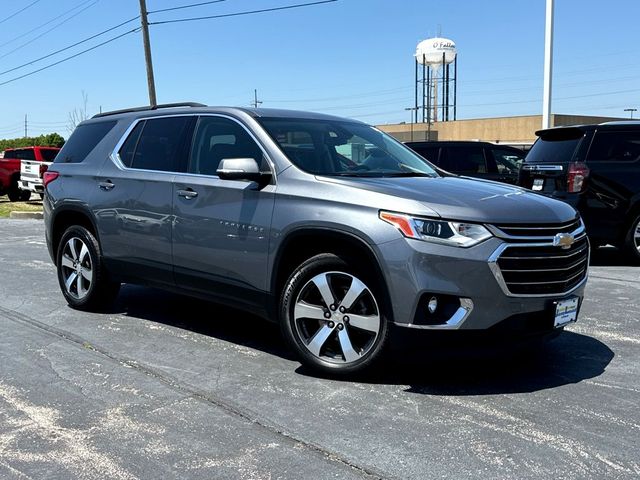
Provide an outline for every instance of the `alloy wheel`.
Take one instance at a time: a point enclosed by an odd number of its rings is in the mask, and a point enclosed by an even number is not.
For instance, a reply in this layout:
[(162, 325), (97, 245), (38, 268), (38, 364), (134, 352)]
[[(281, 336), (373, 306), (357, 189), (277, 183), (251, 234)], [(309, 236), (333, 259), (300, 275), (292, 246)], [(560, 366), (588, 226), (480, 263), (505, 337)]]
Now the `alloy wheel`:
[(74, 298), (80, 300), (87, 296), (93, 281), (93, 269), (90, 252), (87, 246), (79, 237), (72, 237), (66, 242), (61, 258), (62, 274), (66, 291)]
[(374, 345), (380, 333), (381, 325), (380, 311), (373, 293), (362, 281), (353, 275), (343, 272), (332, 271), (320, 273), (308, 281), (300, 291), (295, 303), (293, 313), (296, 332), (306, 347), (314, 356), (331, 363), (348, 364), (355, 362), (367, 355)]

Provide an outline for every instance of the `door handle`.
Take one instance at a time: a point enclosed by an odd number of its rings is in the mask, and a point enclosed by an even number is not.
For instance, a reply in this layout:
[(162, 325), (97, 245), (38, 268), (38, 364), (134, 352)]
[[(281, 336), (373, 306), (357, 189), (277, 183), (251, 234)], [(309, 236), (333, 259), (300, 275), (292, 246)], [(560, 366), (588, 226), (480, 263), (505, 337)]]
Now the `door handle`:
[(191, 189), (186, 189), (188, 190), (178, 190), (177, 195), (188, 200), (192, 199), (198, 196), (198, 192), (195, 191)]
[(103, 190), (108, 191), (114, 188), (116, 186), (109, 180), (105, 180), (107, 181), (99, 182), (99, 188)]

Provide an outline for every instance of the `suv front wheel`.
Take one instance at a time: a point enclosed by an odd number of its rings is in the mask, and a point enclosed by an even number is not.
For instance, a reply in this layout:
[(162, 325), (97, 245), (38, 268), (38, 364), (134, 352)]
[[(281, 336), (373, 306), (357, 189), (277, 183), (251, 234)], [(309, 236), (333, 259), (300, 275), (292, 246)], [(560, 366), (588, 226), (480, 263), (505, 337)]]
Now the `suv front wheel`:
[(367, 369), (381, 357), (387, 343), (389, 328), (385, 313), (387, 304), (375, 275), (367, 274), (353, 264), (333, 254), (320, 254), (305, 261), (293, 272), (286, 284), (281, 300), (281, 325), (285, 337), (304, 365), (312, 369), (325, 373), (343, 375), (354, 374)]
[(59, 284), (63, 294), (69, 305), (74, 308), (84, 310), (100, 310), (114, 301), (121, 284), (110, 281), (106, 272), (103, 268), (101, 250), (98, 242), (94, 235), (84, 227), (75, 225), (68, 228), (63, 235), (58, 246), (57, 257), (57, 268)]

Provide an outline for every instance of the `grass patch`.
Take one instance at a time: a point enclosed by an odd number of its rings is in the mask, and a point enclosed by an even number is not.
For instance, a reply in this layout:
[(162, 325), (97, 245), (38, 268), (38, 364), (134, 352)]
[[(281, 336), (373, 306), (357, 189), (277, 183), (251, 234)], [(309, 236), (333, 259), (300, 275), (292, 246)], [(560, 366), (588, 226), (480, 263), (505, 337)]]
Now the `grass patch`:
[(9, 218), (11, 211), (32, 212), (42, 212), (42, 202), (37, 195), (33, 194), (32, 196), (33, 200), (31, 200), (24, 202), (10, 202), (7, 196), (0, 196), (0, 218)]

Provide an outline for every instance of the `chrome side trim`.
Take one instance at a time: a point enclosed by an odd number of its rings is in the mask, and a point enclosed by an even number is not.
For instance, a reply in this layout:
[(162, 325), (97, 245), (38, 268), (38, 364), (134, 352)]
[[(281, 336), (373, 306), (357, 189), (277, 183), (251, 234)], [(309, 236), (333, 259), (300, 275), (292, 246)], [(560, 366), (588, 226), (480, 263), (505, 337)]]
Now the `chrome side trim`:
[(563, 166), (561, 165), (542, 165), (532, 164), (534, 165), (528, 164), (530, 165), (523, 165), (522, 168), (523, 170), (532, 171), (563, 171)]
[(467, 318), (468, 318), (474, 307), (472, 300), (468, 298), (460, 298), (461, 305), (445, 323), (438, 325), (420, 325), (409, 323), (408, 324), (402, 323), (394, 322), (395, 325), (400, 327), (425, 330), (453, 330), (458, 329)]

